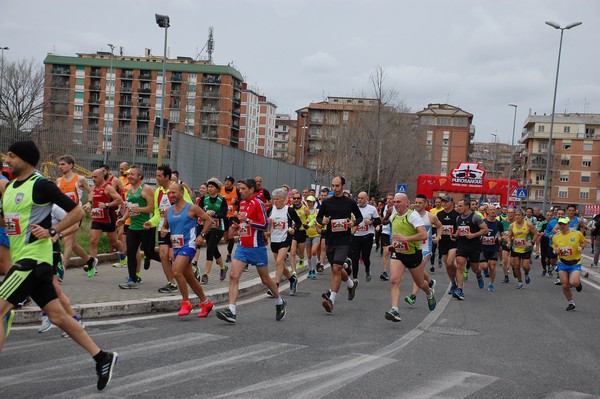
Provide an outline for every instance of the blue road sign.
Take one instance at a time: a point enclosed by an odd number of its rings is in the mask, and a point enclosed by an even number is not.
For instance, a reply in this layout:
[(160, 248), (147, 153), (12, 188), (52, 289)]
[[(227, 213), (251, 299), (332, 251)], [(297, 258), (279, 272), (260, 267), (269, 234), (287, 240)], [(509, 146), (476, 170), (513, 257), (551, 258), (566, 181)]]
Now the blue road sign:
[(525, 199), (528, 198), (528, 190), (525, 188), (518, 188), (516, 191), (516, 197), (521, 199)]
[(407, 189), (407, 185), (405, 184), (397, 184), (397, 193), (401, 193), (406, 194)]

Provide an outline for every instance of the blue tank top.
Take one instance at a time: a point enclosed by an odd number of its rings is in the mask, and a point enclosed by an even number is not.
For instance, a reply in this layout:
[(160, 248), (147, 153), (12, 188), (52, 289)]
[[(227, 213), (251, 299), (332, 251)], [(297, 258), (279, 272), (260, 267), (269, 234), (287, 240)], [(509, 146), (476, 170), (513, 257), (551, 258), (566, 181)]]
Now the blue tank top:
[(167, 222), (169, 227), (172, 245), (173, 249), (179, 249), (186, 246), (196, 249), (196, 231), (197, 219), (188, 217), (189, 210), (191, 203), (187, 203), (179, 214), (175, 212), (175, 207), (171, 206), (167, 215)]
[(493, 252), (497, 251), (498, 247), (499, 239), (499, 227), (501, 224), (501, 222), (497, 220), (493, 221), (489, 221), (487, 218), (483, 219), (486, 224), (488, 228), (488, 233), (481, 237), (482, 245), (482, 250), (486, 252)]

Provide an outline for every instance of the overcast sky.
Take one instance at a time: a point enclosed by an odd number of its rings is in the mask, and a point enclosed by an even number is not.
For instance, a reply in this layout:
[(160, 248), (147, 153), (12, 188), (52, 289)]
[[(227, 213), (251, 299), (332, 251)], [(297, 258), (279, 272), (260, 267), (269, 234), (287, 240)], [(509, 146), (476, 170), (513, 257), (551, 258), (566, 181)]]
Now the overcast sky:
[(148, 47), (156, 55), (162, 55), (164, 32), (154, 22), (154, 13), (168, 14), (171, 20), (168, 36), (170, 56), (196, 56), (205, 45), (209, 26), (214, 26), (215, 42), (214, 61), (219, 64), (233, 63), (248, 83), (278, 105), (278, 113), (291, 113), (313, 101), (321, 101), (327, 96), (346, 96), (373, 95), (369, 77), (378, 65), (387, 73), (386, 86), (397, 91), (400, 100), (414, 112), (422, 110), (430, 103), (449, 103), (473, 114), (477, 141), (493, 141), (492, 133), (497, 133), (499, 142), (511, 143), (514, 110), (507, 103), (518, 103), (516, 141), (520, 136), (521, 127), (530, 109), (538, 114), (551, 113), (560, 31), (545, 25), (544, 21), (555, 21), (562, 26), (581, 20), (584, 25), (565, 31), (556, 111), (600, 113), (600, 0), (414, 0), (241, 0), (237, 1), (167, 0), (115, 0), (89, 1), (5, 0), (1, 8), (0, 45), (11, 47), (4, 53), (6, 62), (31, 57), (41, 63), (48, 52), (69, 56), (109, 49), (107, 43), (123, 46), (127, 55), (141, 56)]

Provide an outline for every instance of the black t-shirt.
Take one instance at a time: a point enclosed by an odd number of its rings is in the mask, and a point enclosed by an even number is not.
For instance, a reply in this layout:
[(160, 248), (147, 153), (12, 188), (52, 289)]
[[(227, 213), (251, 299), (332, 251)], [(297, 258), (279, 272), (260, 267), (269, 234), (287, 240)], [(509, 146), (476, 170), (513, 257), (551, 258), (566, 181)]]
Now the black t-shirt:
[(441, 236), (440, 245), (455, 245), (455, 241), (450, 238), (450, 234), (455, 234), (457, 229), (457, 225), (456, 223), (457, 219), (460, 215), (456, 210), (452, 209), (449, 213), (443, 210), (437, 213), (436, 215), (443, 226)]
[(317, 216), (317, 223), (322, 224), (323, 217), (327, 217), (331, 220), (327, 227), (328, 231), (326, 237), (327, 245), (350, 245), (352, 241), (351, 229), (347, 227), (346, 223), (350, 221), (352, 215), (355, 215), (354, 226), (359, 224), (364, 220), (356, 202), (351, 199), (344, 196), (338, 197), (334, 196), (326, 199), (322, 203)]

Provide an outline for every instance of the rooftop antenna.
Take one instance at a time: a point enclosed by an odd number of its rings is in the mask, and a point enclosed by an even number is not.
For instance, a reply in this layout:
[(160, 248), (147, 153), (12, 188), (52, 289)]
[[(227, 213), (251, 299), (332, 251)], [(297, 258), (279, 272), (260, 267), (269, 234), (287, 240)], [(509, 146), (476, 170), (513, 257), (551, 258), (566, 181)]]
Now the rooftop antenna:
[(209, 34), (208, 39), (206, 43), (200, 51), (194, 60), (198, 60), (205, 49), (207, 49), (206, 50), (208, 54), (208, 63), (212, 63), (213, 59), (214, 45), (214, 37), (213, 33), (214, 29), (211, 25), (209, 28)]

